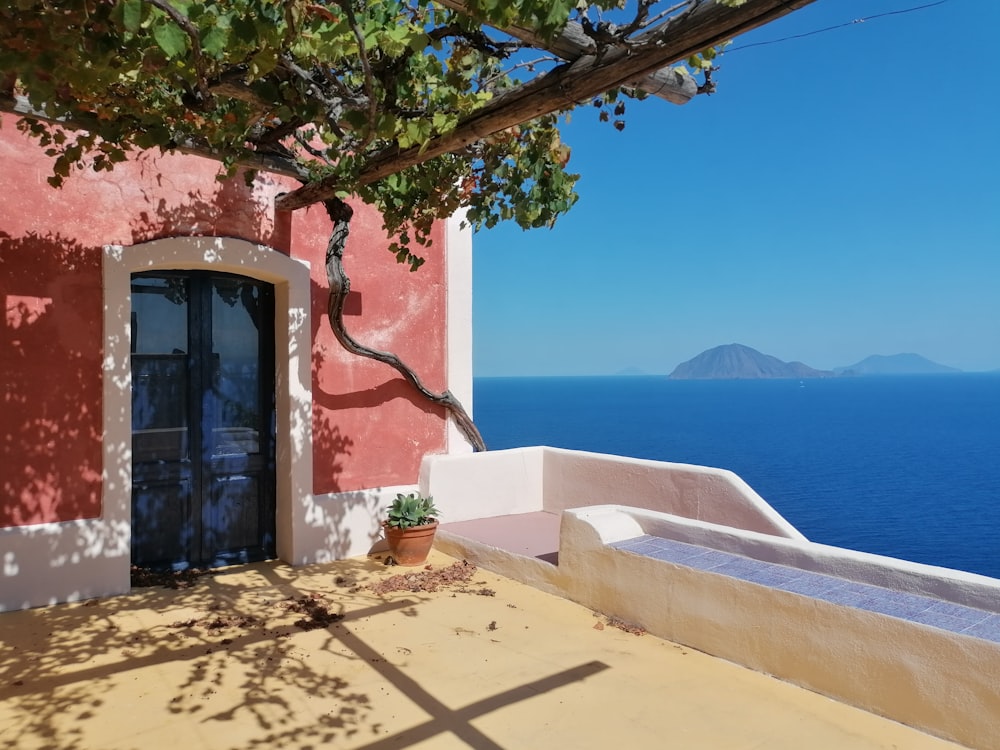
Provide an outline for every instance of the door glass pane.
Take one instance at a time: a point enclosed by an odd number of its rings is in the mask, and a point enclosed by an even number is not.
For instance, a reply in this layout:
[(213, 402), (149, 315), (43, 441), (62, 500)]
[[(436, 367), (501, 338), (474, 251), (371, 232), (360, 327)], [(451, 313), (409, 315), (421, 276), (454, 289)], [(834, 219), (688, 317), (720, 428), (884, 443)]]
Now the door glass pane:
[(261, 284), (249, 280), (232, 277), (214, 277), (212, 281), (212, 387), (214, 398), (212, 421), (212, 456), (259, 453), (262, 422), (260, 387), (260, 348)]
[(181, 277), (134, 277), (132, 281), (132, 422), (134, 462), (175, 461), (187, 458), (189, 452), (188, 429), (188, 389), (187, 366), (189, 281)]

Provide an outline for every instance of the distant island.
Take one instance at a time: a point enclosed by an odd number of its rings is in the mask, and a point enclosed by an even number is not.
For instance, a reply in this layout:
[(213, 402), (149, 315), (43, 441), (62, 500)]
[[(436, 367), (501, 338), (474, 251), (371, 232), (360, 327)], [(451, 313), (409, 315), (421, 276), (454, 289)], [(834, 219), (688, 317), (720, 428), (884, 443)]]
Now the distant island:
[(834, 368), (834, 372), (839, 375), (882, 375), (959, 373), (961, 370), (936, 363), (917, 354), (909, 353), (902, 353), (888, 356), (882, 355), (872, 355), (851, 366)]
[(735, 343), (712, 348), (677, 366), (668, 377), (674, 380), (720, 379), (794, 379), (861, 376), (957, 373), (961, 370), (936, 363), (919, 355), (910, 353), (887, 356), (873, 355), (853, 365), (836, 368), (832, 371), (815, 369), (797, 361), (785, 362), (773, 356), (764, 354), (750, 347)]
[(668, 378), (676, 380), (713, 379), (765, 379), (834, 377), (834, 372), (817, 370), (799, 362), (785, 362), (773, 356), (764, 354), (750, 347), (739, 344), (730, 344), (712, 348), (677, 366)]

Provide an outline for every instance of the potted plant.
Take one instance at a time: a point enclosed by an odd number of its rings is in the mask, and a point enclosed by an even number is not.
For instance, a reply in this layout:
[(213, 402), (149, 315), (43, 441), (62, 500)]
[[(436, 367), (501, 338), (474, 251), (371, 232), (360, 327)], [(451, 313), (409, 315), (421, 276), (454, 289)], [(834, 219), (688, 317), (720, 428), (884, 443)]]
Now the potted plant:
[(383, 522), (383, 528), (391, 555), (396, 564), (407, 566), (421, 565), (426, 559), (430, 551), (438, 524), (437, 517), (439, 511), (434, 505), (432, 497), (424, 497), (416, 493), (404, 494), (399, 492), (388, 510), (387, 520)]

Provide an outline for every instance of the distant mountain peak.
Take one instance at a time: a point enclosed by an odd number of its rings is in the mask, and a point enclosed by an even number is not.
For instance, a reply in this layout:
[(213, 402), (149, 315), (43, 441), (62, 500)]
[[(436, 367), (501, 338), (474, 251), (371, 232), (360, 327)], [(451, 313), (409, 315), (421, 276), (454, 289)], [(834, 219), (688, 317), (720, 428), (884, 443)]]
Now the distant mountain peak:
[(912, 353), (902, 353), (893, 355), (872, 355), (853, 365), (834, 369), (834, 373), (846, 375), (891, 375), (914, 374), (933, 374), (956, 373), (962, 371), (932, 361), (920, 355)]
[(764, 354), (748, 346), (736, 343), (714, 347), (703, 352), (692, 359), (677, 366), (670, 375), (669, 379), (796, 379), (822, 377), (829, 377), (834, 373), (814, 369), (800, 362), (785, 362), (773, 356)]

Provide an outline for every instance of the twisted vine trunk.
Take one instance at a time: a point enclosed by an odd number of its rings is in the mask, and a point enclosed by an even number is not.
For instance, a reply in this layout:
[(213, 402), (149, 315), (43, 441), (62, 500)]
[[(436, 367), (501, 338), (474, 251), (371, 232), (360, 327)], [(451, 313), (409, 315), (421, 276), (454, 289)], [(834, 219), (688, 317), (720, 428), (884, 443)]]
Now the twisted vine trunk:
[(427, 388), (413, 370), (394, 354), (366, 347), (354, 340), (346, 330), (343, 319), (343, 310), (350, 287), (350, 281), (344, 270), (342, 259), (354, 210), (345, 202), (335, 198), (323, 202), (334, 225), (328, 244), (325, 261), (329, 286), (328, 315), (333, 332), (339, 343), (352, 354), (376, 360), (395, 368), (426, 400), (443, 407), (453, 418), (458, 428), (477, 452), (486, 450), (486, 446), (479, 431), (458, 399), (449, 391), (435, 393)]

